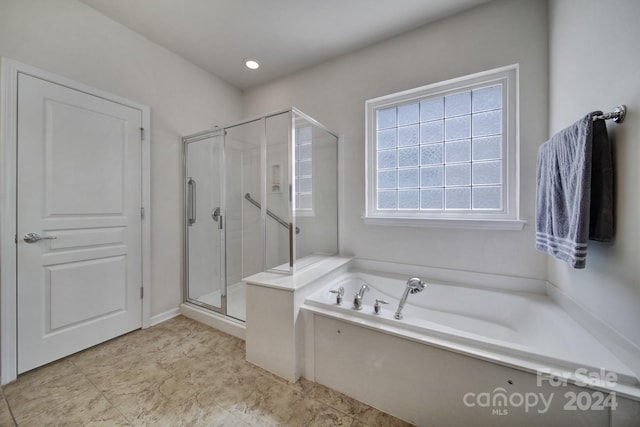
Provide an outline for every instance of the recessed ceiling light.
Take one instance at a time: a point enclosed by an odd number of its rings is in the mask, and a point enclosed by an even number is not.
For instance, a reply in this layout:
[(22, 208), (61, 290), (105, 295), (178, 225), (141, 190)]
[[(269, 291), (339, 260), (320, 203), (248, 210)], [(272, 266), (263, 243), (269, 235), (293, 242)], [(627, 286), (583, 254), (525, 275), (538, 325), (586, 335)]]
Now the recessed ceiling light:
[(252, 59), (249, 59), (245, 61), (245, 63), (246, 67), (253, 70), (258, 69), (260, 65), (257, 61)]

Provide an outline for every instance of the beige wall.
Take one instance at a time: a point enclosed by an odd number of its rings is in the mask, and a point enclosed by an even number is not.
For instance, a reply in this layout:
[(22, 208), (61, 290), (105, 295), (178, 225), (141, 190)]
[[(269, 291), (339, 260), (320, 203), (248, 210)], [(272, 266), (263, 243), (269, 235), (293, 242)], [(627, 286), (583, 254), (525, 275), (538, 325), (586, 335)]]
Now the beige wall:
[[(344, 165), (343, 196), (341, 203), (341, 248), (343, 253), (365, 258), (430, 266), (540, 278), (546, 278), (546, 256), (534, 250), (534, 209), (536, 149), (546, 139), (548, 128), (548, 41), (546, 1), (518, 0), (492, 2), (386, 41), (245, 92), (244, 116), (250, 116), (294, 105), (343, 136), (342, 159)], [(364, 225), (362, 218), (365, 207), (365, 101), (375, 97), (514, 63), (520, 63), (521, 148), (522, 216), (528, 223), (523, 231), (479, 231), (426, 228), (388, 227)]]
[(7, 57), (150, 106), (151, 110), (151, 242), (152, 246), (151, 315), (157, 315), (177, 307), (181, 301), (182, 263), (182, 159), (181, 136), (209, 128), (213, 125), (227, 123), (240, 119), (241, 93), (221, 80), (75, 0), (0, 0), (0, 56)]
[(616, 225), (615, 240), (611, 245), (589, 241), (586, 270), (574, 270), (550, 257), (548, 268), (548, 279), (555, 285), (588, 310), (640, 347), (640, 115), (640, 56), (637, 49), (640, 44), (640, 3), (636, 0), (611, 0), (604, 3), (596, 0), (552, 0), (549, 5), (550, 21), (550, 135), (574, 122), (586, 113), (595, 110), (610, 110), (618, 104), (626, 104), (629, 112), (624, 124), (608, 123), (609, 133), (614, 142), (616, 178), (615, 215)]

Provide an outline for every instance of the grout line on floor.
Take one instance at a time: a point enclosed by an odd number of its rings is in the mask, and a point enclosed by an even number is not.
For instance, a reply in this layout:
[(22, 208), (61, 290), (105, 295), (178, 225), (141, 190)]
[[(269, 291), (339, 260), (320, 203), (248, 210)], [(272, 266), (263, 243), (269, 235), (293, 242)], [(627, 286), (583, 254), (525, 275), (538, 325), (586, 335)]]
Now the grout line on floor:
[(13, 421), (15, 427), (16, 426), (19, 425), (18, 424), (15, 417), (13, 413), (13, 411), (4, 393), (4, 389), (1, 387), (0, 388), (0, 393), (6, 405), (10, 415)]
[(120, 410), (118, 406), (117, 406), (107, 397), (103, 391), (99, 389), (97, 385), (96, 385), (82, 368), (78, 365), (70, 358), (71, 363), (85, 378), (100, 394), (111, 406), (114, 409), (126, 420), (129, 425), (133, 425), (129, 418), (123, 414)]

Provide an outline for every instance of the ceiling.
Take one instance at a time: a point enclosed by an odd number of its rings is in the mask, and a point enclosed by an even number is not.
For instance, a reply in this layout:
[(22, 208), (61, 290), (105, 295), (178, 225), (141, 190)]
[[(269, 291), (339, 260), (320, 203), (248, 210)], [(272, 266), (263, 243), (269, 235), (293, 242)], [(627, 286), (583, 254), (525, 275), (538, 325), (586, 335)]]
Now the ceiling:
[[(353, 51), (483, 3), (489, 0), (80, 0), (80, 1), (221, 78), (239, 89), (245, 89), (312, 66), (337, 56)], [(262, 66), (257, 70), (250, 70), (244, 67), (244, 61), (249, 58), (257, 59)]]

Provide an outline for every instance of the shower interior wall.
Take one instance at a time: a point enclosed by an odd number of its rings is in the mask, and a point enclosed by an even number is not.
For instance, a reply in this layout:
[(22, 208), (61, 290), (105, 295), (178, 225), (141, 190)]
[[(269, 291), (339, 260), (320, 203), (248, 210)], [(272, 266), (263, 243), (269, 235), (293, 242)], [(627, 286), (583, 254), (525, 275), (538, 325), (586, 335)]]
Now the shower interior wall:
[[(290, 180), (289, 161), (289, 145), (291, 141), (291, 111), (279, 114), (265, 118), (266, 164), (266, 172), (265, 176), (267, 209), (289, 224), (291, 221), (289, 195)], [(268, 217), (265, 224), (266, 244), (266, 269), (278, 268), (283, 271), (289, 272), (289, 231), (278, 222)], [(274, 172), (274, 168), (279, 172)]]
[[(262, 271), (265, 249), (267, 266), (271, 268), (288, 262), (288, 234), (286, 229), (276, 222), (270, 219), (266, 221), (266, 246), (262, 227), (261, 210), (244, 199), (244, 195), (248, 193), (261, 204), (263, 190), (261, 178), (263, 174), (261, 145), (266, 135), (267, 147), (267, 165), (280, 165), (280, 169), (285, 171), (288, 159), (287, 144), (287, 114), (283, 114), (282, 119), (272, 120), (256, 120), (226, 129), (225, 144), (225, 161), (226, 221), (227, 281), (229, 287), (241, 282), (243, 278)], [(285, 220), (289, 217), (287, 193), (267, 191), (267, 207)], [(288, 173), (282, 172), (281, 188), (289, 188)]]
[[(296, 209), (295, 222), (301, 233), (295, 235), (295, 262), (297, 266), (303, 258), (312, 261), (311, 255), (322, 254), (330, 255), (338, 252), (337, 221), (337, 138), (293, 111), (287, 111), (226, 129), (225, 146), (227, 232), (227, 282), (230, 287), (243, 278), (264, 270), (274, 269), (289, 273), (290, 261), (289, 230), (271, 217), (266, 216), (263, 234), (261, 210), (244, 199), (246, 193), (261, 204), (266, 193), (266, 208), (286, 222), (292, 222), (291, 216), (292, 208), (288, 192), (295, 172), (294, 144), (296, 128), (307, 127), (311, 145), (311, 173), (310, 183), (313, 201), (312, 210)], [(263, 166), (261, 145), (264, 140), (265, 157)]]

